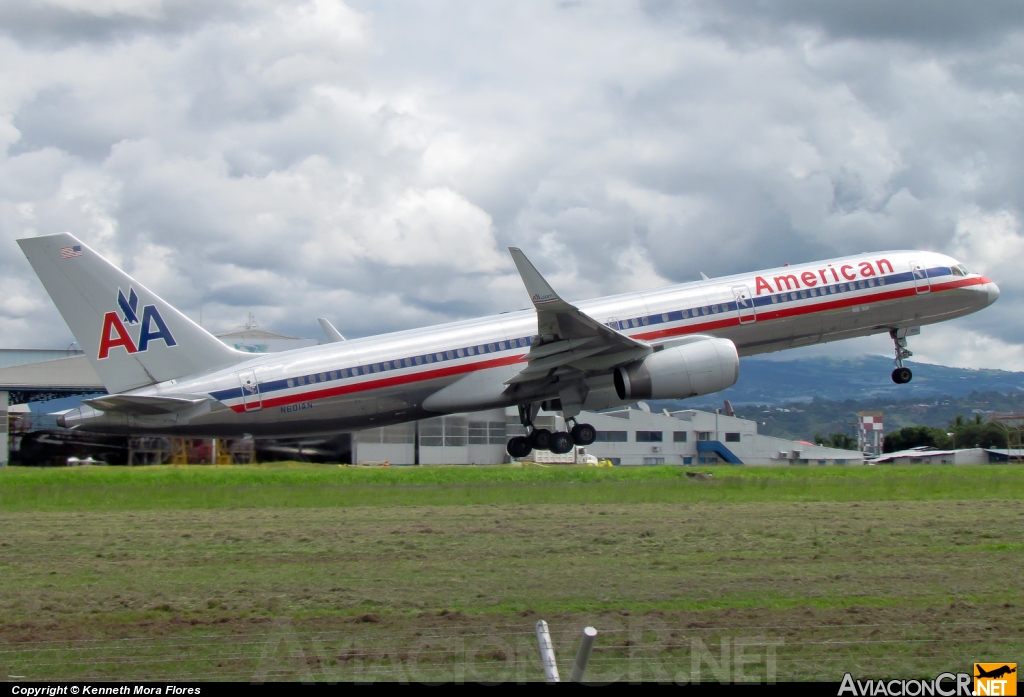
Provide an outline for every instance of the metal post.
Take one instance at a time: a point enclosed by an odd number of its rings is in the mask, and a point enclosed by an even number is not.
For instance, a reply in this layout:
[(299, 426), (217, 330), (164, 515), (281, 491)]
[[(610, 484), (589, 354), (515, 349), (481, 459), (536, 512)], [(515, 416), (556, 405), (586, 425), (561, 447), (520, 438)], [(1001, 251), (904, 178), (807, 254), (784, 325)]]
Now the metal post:
[(594, 627), (589, 626), (584, 628), (581, 638), (580, 643), (572, 668), (570, 678), (571, 682), (578, 683), (583, 682), (584, 676), (589, 660), (594, 643), (597, 631)]
[(6, 466), (9, 461), (9, 416), (8, 412), (9, 400), (9, 391), (0, 391), (0, 467)]
[(547, 623), (543, 620), (539, 620), (536, 624), (535, 628), (542, 661), (547, 683), (556, 683), (560, 681), (558, 669)]

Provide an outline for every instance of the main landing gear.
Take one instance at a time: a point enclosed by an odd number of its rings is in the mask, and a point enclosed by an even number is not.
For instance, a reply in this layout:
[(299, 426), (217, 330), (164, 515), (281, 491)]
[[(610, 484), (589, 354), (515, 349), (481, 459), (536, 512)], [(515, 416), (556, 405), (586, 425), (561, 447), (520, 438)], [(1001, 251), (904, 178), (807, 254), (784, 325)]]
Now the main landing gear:
[(592, 444), (596, 439), (596, 431), (592, 425), (576, 422), (575, 418), (567, 419), (567, 425), (572, 424), (570, 431), (557, 431), (553, 433), (547, 430), (535, 427), (533, 422), (539, 409), (536, 404), (519, 405), (520, 420), (529, 433), (525, 436), (517, 436), (510, 439), (507, 445), (507, 451), (510, 456), (516, 459), (526, 457), (533, 450), (548, 450), (556, 454), (564, 454), (570, 452), (575, 445), (583, 446)]
[(893, 382), (897, 384), (905, 384), (910, 382), (913, 376), (912, 371), (903, 364), (904, 359), (911, 357), (913, 355), (911, 351), (907, 349), (906, 329), (890, 330), (890, 335), (894, 342), (895, 350), (895, 361), (896, 366), (891, 375)]

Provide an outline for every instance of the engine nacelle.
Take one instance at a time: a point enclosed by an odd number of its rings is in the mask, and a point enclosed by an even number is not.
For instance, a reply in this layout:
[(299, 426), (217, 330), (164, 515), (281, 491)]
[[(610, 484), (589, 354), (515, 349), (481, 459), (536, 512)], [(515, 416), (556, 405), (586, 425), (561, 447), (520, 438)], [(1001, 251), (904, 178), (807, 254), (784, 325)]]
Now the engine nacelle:
[(690, 341), (671, 346), (650, 355), (641, 361), (617, 368), (614, 375), (615, 388), (619, 398), (625, 401), (640, 399), (680, 399), (717, 392), (733, 385), (738, 380), (739, 358), (735, 345), (728, 339), (705, 337), (692, 337)]

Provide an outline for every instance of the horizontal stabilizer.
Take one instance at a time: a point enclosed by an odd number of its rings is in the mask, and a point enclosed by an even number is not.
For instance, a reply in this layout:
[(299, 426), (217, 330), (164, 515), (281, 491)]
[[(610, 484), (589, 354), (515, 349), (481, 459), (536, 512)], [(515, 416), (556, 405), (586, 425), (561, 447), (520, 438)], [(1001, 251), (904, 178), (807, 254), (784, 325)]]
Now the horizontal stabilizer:
[(95, 409), (106, 412), (126, 413), (140, 416), (183, 412), (194, 408), (206, 402), (211, 401), (209, 397), (175, 397), (132, 395), (109, 395), (82, 401), (87, 405)]

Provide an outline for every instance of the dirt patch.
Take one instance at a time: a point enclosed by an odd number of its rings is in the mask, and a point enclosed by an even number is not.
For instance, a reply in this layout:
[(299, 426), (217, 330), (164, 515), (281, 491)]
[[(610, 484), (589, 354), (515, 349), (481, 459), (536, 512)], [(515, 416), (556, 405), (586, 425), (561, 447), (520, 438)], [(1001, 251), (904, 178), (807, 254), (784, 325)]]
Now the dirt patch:
[[(886, 675), (916, 675), (963, 669), (974, 656), (1017, 656), (1024, 646), (1024, 599), (1017, 575), (1022, 559), (1023, 505), (1017, 501), (930, 502), (812, 503), (475, 506), (434, 508), (282, 509), (267, 517), (248, 510), (143, 511), (124, 513), (25, 513), (0, 515), (5, 535), (5, 584), (0, 590), (0, 670), (34, 679), (430, 679), (539, 679), (533, 625), (540, 618), (549, 622), (560, 660), (569, 661), (583, 626), (593, 625), (600, 631), (592, 663), (593, 679), (689, 680), (695, 651), (706, 677), (713, 674), (709, 657), (757, 657), (744, 669), (765, 679), (771, 650), (778, 679), (837, 679), (863, 665)], [(494, 520), (516, 520), (514, 527), (495, 525)]]

